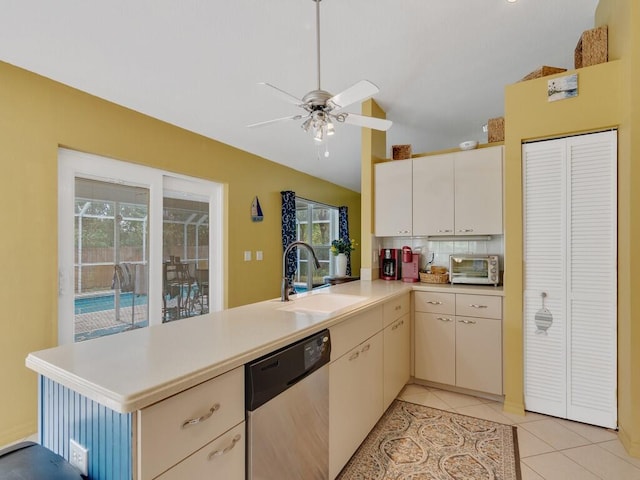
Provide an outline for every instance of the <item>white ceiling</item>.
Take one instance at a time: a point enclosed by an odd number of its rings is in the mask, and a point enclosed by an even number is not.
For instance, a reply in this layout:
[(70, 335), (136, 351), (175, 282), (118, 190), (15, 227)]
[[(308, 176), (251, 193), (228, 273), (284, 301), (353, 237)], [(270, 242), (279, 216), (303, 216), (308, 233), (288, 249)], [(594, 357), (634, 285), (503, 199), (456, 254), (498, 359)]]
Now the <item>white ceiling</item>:
[[(360, 128), (341, 124), (329, 142), (330, 157), (326, 159), (296, 121), (250, 130), (245, 125), (298, 113), (296, 106), (281, 101), (257, 83), (269, 82), (299, 98), (316, 87), (315, 1), (305, 0), (2, 0), (0, 19), (0, 59), (157, 118), (360, 192)], [(391, 144), (411, 144), (415, 153), (455, 147), (465, 139), (487, 140), (481, 126), (490, 118), (503, 115), (503, 88), (544, 64), (572, 69), (574, 49), (582, 31), (592, 27), (597, 0), (518, 0), (517, 4), (501, 0), (325, 0), (320, 4), (322, 88), (335, 94), (362, 79), (370, 80), (381, 89), (374, 97), (395, 125), (387, 132), (388, 157)], [(345, 110), (360, 113), (358, 104)]]

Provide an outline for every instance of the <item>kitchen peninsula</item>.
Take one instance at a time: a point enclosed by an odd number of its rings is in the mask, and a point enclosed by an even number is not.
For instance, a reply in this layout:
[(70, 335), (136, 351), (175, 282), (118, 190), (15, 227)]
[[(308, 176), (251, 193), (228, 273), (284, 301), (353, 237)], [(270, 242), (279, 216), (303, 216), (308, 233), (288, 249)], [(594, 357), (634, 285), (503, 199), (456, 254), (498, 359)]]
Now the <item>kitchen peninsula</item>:
[[(400, 377), (385, 382), (401, 388), (409, 379), (410, 291), (417, 290), (457, 294), (502, 296), (502, 288), (488, 287), (414, 284), (380, 281), (355, 281), (300, 295), (293, 301), (285, 304), (276, 299), (248, 305), (185, 320), (31, 353), (26, 360), (27, 366), (40, 374), (40, 442), (67, 458), (69, 438), (81, 436), (80, 442), (89, 442), (87, 431), (93, 430), (95, 445), (90, 446), (90, 478), (179, 478), (190, 470), (189, 461), (201, 454), (212, 458), (228, 478), (244, 478), (244, 364), (326, 328), (331, 331), (333, 345), (331, 360), (338, 366), (337, 356), (350, 355), (351, 349), (377, 336), (380, 342), (379, 363), (387, 372), (388, 352), (398, 352), (385, 342), (394, 342), (390, 334), (402, 330), (406, 344), (399, 347), (406, 355), (406, 365), (402, 367)], [(386, 392), (383, 408), (383, 375), (380, 371), (380, 401), (378, 417), (382, 415), (389, 396), (394, 397), (399, 391)], [(163, 425), (172, 421), (180, 426), (174, 432)], [(333, 471), (342, 467), (334, 464)]]

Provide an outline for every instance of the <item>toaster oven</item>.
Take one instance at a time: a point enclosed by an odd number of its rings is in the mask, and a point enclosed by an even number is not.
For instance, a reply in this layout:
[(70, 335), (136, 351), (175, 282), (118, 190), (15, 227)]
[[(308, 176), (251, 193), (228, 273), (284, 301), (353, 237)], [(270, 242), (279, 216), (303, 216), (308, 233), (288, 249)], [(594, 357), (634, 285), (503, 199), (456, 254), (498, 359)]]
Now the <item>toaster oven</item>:
[(450, 266), (449, 270), (450, 280), (451, 284), (458, 283), (473, 284), (498, 285), (500, 280), (499, 259), (497, 255), (450, 255)]

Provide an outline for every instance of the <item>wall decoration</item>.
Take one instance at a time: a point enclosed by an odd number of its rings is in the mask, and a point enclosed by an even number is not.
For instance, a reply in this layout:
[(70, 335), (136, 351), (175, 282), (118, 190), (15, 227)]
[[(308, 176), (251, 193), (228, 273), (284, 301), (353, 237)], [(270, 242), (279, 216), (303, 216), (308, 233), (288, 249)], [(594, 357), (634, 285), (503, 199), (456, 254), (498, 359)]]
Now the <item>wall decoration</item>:
[(548, 101), (550, 102), (575, 97), (578, 95), (578, 73), (566, 76), (560, 77), (548, 80)]
[(252, 221), (257, 222), (259, 222), (263, 220), (263, 214), (259, 201), (258, 196), (254, 197), (253, 201), (251, 205), (251, 213)]

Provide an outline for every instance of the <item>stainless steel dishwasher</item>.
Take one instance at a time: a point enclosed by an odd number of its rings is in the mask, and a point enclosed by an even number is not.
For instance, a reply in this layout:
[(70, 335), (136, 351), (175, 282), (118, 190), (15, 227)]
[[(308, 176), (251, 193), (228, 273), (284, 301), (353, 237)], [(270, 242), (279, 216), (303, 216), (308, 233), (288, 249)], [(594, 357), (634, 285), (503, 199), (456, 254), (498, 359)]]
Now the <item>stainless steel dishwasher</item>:
[(259, 359), (245, 366), (247, 425), (247, 480), (324, 480), (328, 479), (329, 401), (329, 382), (328, 365), (331, 347), (329, 331), (325, 330)]

